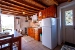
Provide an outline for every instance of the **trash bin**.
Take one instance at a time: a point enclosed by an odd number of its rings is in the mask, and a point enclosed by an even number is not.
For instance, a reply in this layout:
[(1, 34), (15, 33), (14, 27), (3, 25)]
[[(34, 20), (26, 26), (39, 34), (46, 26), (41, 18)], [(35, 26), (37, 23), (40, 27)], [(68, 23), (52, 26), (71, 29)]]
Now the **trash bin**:
[(42, 43), (42, 34), (40, 34), (40, 40)]

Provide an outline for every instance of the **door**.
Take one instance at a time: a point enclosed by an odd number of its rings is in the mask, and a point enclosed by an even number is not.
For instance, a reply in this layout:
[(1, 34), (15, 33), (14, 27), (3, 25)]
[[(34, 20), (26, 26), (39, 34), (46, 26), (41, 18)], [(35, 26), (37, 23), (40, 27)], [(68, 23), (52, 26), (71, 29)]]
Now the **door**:
[[(0, 9), (0, 22), (1, 20), (1, 7)], [(1, 21), (0, 23), (0, 33), (1, 31)]]
[(62, 9), (61, 8), (61, 13), (62, 19), (61, 17), (62, 24), (62, 28), (63, 40), (65, 42), (75, 43), (75, 6), (73, 5)]

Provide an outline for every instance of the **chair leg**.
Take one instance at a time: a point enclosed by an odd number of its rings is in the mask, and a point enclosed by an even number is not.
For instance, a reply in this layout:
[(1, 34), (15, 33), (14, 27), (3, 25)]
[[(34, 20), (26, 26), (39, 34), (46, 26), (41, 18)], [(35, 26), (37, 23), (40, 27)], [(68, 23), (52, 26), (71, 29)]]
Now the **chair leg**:
[(2, 47), (2, 45), (0, 45), (0, 50)]
[(1, 47), (2, 49), (2, 44)]

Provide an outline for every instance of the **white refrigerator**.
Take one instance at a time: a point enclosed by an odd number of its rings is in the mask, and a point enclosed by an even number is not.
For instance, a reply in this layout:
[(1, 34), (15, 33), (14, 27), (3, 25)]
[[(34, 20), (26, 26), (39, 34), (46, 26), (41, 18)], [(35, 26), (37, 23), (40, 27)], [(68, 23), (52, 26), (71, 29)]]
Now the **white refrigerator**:
[(57, 45), (57, 22), (56, 18), (45, 18), (47, 19), (42, 19), (42, 44), (47, 47), (51, 49), (54, 49)]

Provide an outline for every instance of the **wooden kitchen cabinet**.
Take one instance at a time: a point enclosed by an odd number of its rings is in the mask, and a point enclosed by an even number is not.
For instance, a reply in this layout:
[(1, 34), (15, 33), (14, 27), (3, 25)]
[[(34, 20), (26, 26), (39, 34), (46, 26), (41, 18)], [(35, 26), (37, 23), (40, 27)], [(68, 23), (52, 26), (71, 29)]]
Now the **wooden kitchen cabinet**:
[(45, 12), (46, 14), (45, 10), (45, 8), (42, 12), (42, 19), (46, 18), (46, 15)]
[[(45, 18), (50, 18), (51, 17), (55, 18), (56, 16), (56, 11), (57, 7), (54, 5), (51, 6), (45, 9), (40, 11), (38, 14), (38, 19), (41, 20)], [(40, 13), (40, 12), (41, 12), (42, 13)], [(41, 17), (40, 15), (41, 14)]]
[(48, 9), (47, 7), (47, 17), (54, 17), (55, 19), (56, 15), (56, 6), (54, 4), (52, 7), (51, 5)]
[(28, 28), (28, 36), (30, 36), (30, 28)]
[(56, 16), (56, 7), (57, 6), (53, 5), (51, 6), (47, 8), (46, 8), (45, 13), (45, 15), (46, 13), (45, 18), (53, 17), (54, 19)]
[(37, 33), (39, 32), (35, 33), (35, 40), (40, 41), (40, 34)]
[(32, 32), (31, 37), (35, 38), (35, 32), (34, 28), (32, 28)]
[(39, 35), (38, 30), (39, 29), (35, 30), (35, 40), (40, 41), (40, 33)]
[(40, 41), (40, 33), (42, 33), (42, 29), (37, 29), (39, 28), (36, 29), (32, 28), (28, 28), (28, 36), (32, 37), (33, 38), (38, 41)]
[(35, 38), (35, 33), (33, 28), (31, 27), (32, 28), (28, 28), (28, 36), (33, 37), (31, 38)]
[(35, 31), (35, 40), (40, 41), (40, 34), (42, 33), (42, 29), (38, 29), (36, 30)]

